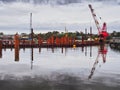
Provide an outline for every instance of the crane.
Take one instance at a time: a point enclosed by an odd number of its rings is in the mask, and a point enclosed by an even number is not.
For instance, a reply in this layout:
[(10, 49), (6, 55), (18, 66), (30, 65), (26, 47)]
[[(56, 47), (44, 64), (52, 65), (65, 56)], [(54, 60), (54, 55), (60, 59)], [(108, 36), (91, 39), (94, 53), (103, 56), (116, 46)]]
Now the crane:
[(92, 9), (92, 5), (91, 4), (87, 5), (89, 6), (91, 12), (95, 23), (98, 30), (99, 40), (99, 42), (102, 42), (102, 44), (100, 44), (100, 48), (99, 48), (97, 57), (95, 61), (91, 70), (91, 72), (89, 76), (88, 75), (88, 79), (91, 79), (96, 69), (97, 65), (99, 62), (99, 57), (101, 54), (103, 61), (104, 64), (106, 61), (107, 48), (105, 46), (104, 42), (108, 36), (107, 27), (106, 22), (104, 22), (102, 28), (100, 25), (100, 23), (99, 23), (93, 8)]
[(106, 39), (107, 36), (108, 38), (107, 27), (106, 22), (104, 22), (102, 28), (101, 28), (95, 13), (93, 7), (92, 9), (92, 5), (91, 4), (87, 5), (89, 6), (91, 12), (96, 25), (96, 27), (97, 27), (100, 40), (101, 41), (105, 41)]

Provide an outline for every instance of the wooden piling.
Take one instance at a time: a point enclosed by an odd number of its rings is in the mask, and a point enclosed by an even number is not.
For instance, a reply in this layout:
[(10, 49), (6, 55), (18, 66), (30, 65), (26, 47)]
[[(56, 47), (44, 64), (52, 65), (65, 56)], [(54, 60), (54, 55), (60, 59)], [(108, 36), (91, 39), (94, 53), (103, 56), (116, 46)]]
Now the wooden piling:
[(90, 57), (92, 57), (92, 27), (90, 27)]
[(16, 33), (14, 37), (14, 43), (15, 55), (15, 61), (19, 61), (19, 35)]
[(42, 45), (43, 41), (41, 37), (40, 36), (39, 34), (38, 36), (38, 46), (40, 47)]

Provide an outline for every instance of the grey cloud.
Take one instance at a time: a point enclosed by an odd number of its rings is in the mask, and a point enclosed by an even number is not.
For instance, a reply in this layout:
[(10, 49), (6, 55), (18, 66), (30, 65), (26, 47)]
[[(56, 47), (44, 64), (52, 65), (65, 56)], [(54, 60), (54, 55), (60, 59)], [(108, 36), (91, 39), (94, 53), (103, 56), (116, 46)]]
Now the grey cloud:
[(89, 2), (88, 1), (90, 2), (91, 1), (95, 2), (94, 1), (102, 2), (100, 1), (106, 1), (110, 2), (111, 1), (119, 3), (120, 1), (118, 0), (0, 0), (0, 1), (5, 2), (9, 2), (7, 3), (12, 2), (24, 2), (28, 3), (41, 4), (61, 4), (59, 5), (64, 4), (76, 3), (80, 3), (85, 1)]

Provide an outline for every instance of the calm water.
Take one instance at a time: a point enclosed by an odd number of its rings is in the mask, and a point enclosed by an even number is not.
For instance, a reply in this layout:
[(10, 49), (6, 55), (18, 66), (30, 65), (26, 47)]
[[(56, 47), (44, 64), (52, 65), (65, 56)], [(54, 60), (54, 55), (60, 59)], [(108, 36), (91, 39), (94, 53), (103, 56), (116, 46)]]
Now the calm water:
[(2, 49), (2, 51), (0, 51), (0, 57), (1, 55), (0, 62), (0, 90), (52, 90), (120, 90), (120, 52), (118, 51), (112, 50), (109, 46), (105, 48), (107, 48), (108, 49), (106, 53), (100, 53), (99, 50), (99, 46), (96, 46), (92, 47), (87, 47), (81, 48), (83, 47), (73, 48), (43, 48), (25, 49), (21, 49), (17, 51), (13, 49)]

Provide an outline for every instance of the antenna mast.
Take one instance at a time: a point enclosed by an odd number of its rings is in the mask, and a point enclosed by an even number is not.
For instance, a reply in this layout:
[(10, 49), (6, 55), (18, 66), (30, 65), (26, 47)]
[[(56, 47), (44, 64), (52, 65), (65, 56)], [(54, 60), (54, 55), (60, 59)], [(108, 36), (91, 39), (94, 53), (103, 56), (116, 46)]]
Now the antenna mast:
[(32, 13), (30, 13), (30, 29), (32, 29)]

